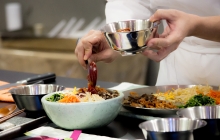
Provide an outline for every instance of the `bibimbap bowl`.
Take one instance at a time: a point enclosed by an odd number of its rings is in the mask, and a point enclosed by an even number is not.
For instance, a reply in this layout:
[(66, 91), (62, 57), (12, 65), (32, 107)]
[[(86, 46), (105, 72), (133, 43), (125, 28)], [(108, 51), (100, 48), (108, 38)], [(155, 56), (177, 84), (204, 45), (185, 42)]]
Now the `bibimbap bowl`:
[(66, 103), (58, 102), (54, 102), (48, 101), (51, 96), (54, 100), (55, 94), (60, 94), (58, 93), (64, 94), (68, 92), (73, 92), (71, 91), (64, 91), (51, 93), (43, 97), (41, 101), (44, 109), (47, 115), (53, 123), (62, 128), (71, 130), (76, 129), (87, 129), (101, 127), (107, 125), (115, 119), (119, 112), (122, 105), (122, 101), (124, 96), (122, 92), (110, 90), (107, 91), (112, 92), (117, 92), (119, 96), (109, 99), (96, 101), (86, 102)]

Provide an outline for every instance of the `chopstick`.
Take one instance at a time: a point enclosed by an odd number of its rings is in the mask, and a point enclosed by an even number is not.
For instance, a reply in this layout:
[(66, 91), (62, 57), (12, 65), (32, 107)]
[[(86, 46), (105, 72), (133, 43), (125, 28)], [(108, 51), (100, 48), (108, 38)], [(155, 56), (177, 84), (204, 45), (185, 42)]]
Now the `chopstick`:
[(24, 112), (25, 109), (24, 109), (17, 111), (11, 114), (4, 117), (0, 119), (0, 123), (1, 123), (11, 118)]

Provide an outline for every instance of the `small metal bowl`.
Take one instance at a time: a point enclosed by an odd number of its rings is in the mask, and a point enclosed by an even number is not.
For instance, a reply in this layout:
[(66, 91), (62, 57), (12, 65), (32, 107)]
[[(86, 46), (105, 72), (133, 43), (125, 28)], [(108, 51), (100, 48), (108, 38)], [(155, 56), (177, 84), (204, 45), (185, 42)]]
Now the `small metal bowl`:
[(207, 123), (207, 125), (201, 129), (197, 131), (194, 131), (194, 139), (202, 139), (207, 140), (205, 139), (216, 140), (220, 140), (220, 106), (216, 105), (214, 106), (203, 106), (193, 107), (181, 109), (178, 112), (177, 110), (177, 114), (179, 117), (183, 117), (193, 119), (201, 119), (206, 121)]
[(19, 109), (25, 109), (26, 112), (43, 111), (42, 103), (41, 102), (41, 98), (45, 95), (49, 93), (60, 91), (64, 90), (65, 88), (64, 86), (51, 84), (35, 84), (31, 85), (28, 85), (22, 86), (15, 88), (14, 88), (8, 91), (11, 93), (14, 100), (16, 104)]
[[(146, 44), (147, 43), (149, 39), (154, 38), (157, 32), (158, 26), (160, 23), (160, 21), (152, 22), (148, 20), (144, 19), (138, 19), (136, 20), (131, 20), (115, 22), (107, 24), (106, 24), (102, 30), (111, 48), (117, 51), (121, 52), (122, 55), (131, 55), (139, 53), (144, 49), (147, 47)], [(127, 30), (128, 31), (123, 31), (123, 30)]]
[(194, 120), (187, 118), (162, 118), (160, 119), (156, 119), (148, 121), (146, 121), (140, 124), (139, 127), (142, 131), (146, 139), (155, 140), (191, 140), (192, 136), (192, 132), (195, 130), (205, 126), (206, 124), (206, 122), (202, 120)]

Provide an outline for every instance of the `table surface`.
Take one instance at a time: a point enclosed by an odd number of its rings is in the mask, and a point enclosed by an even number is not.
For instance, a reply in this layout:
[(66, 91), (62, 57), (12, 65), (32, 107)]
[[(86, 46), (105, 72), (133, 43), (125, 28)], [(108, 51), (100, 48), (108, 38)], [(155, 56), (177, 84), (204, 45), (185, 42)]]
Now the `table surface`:
[[(138, 126), (144, 120), (141, 120), (124, 116), (118, 115), (115, 120), (105, 127), (88, 130), (83, 130), (83, 133), (92, 134), (116, 138), (129, 139), (144, 139), (144, 137), (141, 130), (140, 130)], [(18, 72), (12, 71), (0, 70), (0, 80), (12, 83), (35, 75), (37, 74), (29, 73)], [(66, 87), (75, 87), (73, 86), (80, 87), (86, 87), (84, 86), (88, 84), (86, 79), (78, 79), (62, 77), (57, 77), (55, 82), (53, 83), (55, 84), (62, 85)], [(107, 88), (113, 87), (118, 85), (120, 83), (107, 82), (99, 81), (96, 83), (102, 87)], [(16, 133), (14, 137), (16, 137), (19, 135), (23, 134), (22, 130), (21, 130)], [(0, 107), (4, 106), (11, 103), (1, 102), (0, 103)], [(54, 125), (50, 122), (48, 122), (47, 126), (48, 124), (52, 126)], [(25, 116), (25, 113), (23, 113), (23, 116)]]

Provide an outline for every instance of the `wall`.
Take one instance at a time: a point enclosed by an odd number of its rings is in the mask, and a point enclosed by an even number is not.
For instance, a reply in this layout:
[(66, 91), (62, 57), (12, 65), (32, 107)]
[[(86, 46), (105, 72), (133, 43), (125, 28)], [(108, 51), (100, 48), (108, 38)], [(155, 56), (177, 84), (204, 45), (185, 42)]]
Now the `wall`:
[(76, 17), (77, 19), (82, 17), (86, 19), (86, 21), (85, 25), (90, 22), (97, 16), (98, 16), (104, 19), (105, 17), (104, 9), (105, 7), (105, 1), (103, 0), (21, 0), (17, 1), (13, 0), (1, 0), (0, 3), (0, 31), (4, 30), (6, 29), (5, 14), (5, 4), (11, 2), (18, 2), (22, 5), (22, 9), (24, 22), (24, 26), (27, 27), (32, 26), (36, 23), (43, 23), (45, 26), (45, 32), (47, 32), (51, 30), (59, 21), (63, 19), (68, 20), (72, 17)]

